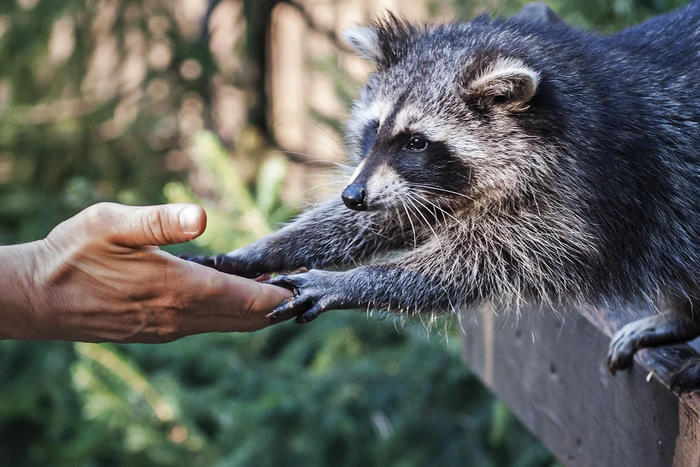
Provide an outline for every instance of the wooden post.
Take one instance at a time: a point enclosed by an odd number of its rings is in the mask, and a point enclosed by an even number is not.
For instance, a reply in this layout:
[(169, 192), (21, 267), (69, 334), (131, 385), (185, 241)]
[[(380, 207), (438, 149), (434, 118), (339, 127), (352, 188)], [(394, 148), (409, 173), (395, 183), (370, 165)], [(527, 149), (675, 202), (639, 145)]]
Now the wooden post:
[(700, 465), (699, 416), (700, 398), (694, 394), (680, 399), (668, 389), (669, 376), (688, 356), (697, 355), (689, 345), (680, 345), (639, 351), (631, 369), (612, 376), (604, 364), (611, 333), (622, 324), (598, 310), (569, 311), (563, 319), (554, 312), (536, 309), (523, 311), (519, 316), (497, 317), (489, 306), (480, 311), (463, 315), (465, 360), (486, 385), (498, 395), (533, 434), (539, 438), (564, 465), (574, 467), (627, 466), (653, 466), (696, 467)]

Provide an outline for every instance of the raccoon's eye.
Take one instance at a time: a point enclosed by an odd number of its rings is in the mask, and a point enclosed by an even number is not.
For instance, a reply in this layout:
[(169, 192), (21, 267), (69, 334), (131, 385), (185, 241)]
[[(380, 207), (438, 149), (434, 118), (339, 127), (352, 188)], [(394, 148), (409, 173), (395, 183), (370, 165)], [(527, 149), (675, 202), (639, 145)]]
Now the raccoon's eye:
[(418, 136), (412, 136), (405, 145), (405, 149), (409, 151), (419, 152), (424, 151), (428, 147), (428, 143), (426, 139), (422, 137)]

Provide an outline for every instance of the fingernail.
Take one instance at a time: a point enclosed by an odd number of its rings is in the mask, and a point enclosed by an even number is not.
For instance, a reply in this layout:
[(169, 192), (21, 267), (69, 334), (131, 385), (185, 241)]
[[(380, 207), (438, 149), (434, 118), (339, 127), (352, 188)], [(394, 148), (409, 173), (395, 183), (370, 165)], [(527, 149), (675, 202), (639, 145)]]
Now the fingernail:
[(180, 212), (179, 219), (180, 224), (182, 229), (184, 233), (192, 234), (198, 232), (198, 226), (199, 222), (197, 209), (190, 207), (184, 209)]

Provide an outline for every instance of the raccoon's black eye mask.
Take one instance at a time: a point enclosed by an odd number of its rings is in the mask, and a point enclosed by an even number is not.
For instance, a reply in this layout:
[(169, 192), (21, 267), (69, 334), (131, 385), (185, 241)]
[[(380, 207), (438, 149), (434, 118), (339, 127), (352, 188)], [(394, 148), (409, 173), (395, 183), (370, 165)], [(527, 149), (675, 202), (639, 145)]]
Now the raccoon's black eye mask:
[(363, 133), (361, 146), (362, 150), (362, 156), (365, 157), (375, 143), (379, 124), (378, 120), (373, 120), (368, 123), (365, 128)]

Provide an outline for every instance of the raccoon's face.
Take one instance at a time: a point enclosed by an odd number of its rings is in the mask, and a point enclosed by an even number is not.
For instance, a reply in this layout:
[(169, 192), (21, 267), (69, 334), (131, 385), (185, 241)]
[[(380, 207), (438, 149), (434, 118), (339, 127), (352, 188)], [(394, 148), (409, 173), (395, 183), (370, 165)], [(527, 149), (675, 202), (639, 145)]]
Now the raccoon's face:
[(442, 198), (445, 194), (461, 196), (468, 191), (471, 169), (466, 162), (452, 155), (449, 146), (432, 132), (424, 130), (428, 127), (417, 128), (397, 122), (394, 115), (375, 115), (363, 124), (360, 146), (360, 162), (342, 194), (343, 201), (349, 208), (359, 210), (396, 207), (402, 202), (413, 209), (434, 207), (434, 198)]
[(470, 46), (465, 32), (449, 25), (421, 32), (391, 17), (384, 23), (347, 32), (345, 37), (360, 55), (373, 61), (377, 68), (356, 102), (347, 125), (347, 144), (350, 156), (359, 164), (342, 194), (345, 205), (354, 210), (402, 208), (431, 211), (462, 208), (506, 197), (522, 189), (534, 165), (543, 165), (526, 132), (517, 121), (522, 121), (536, 92), (540, 75), (519, 58)]

